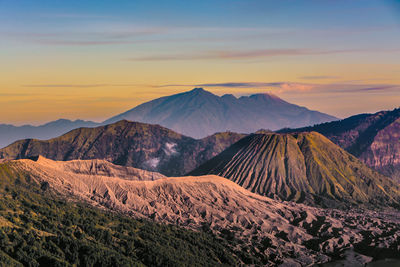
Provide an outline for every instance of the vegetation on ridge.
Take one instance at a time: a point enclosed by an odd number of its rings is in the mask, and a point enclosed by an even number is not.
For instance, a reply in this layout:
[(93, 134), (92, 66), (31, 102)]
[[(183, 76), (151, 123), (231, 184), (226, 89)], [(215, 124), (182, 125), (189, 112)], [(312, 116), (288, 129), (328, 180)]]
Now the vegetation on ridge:
[(46, 184), (35, 186), (31, 184), (29, 174), (15, 172), (5, 164), (0, 164), (0, 262), (9, 266), (70, 266), (75, 265), (86, 266), (204, 266), (235, 265), (236, 261), (220, 240), (210, 233), (196, 232), (171, 225), (163, 225), (144, 220), (133, 219), (89, 207), (83, 204), (69, 203), (55, 197), (49, 192)]

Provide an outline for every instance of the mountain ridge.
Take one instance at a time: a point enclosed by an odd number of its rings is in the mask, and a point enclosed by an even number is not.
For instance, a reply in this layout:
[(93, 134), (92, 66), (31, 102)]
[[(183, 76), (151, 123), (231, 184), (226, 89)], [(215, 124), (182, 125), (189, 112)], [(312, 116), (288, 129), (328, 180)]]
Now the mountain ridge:
[(174, 176), (181, 175), (197, 167), (199, 163), (203, 162), (214, 156), (245, 135), (229, 132), (215, 134), (199, 140), (179, 134), (162, 126), (123, 120), (115, 123), (94, 128), (81, 128), (75, 129), (59, 137), (48, 140), (41, 140), (27, 139), (18, 141), (0, 150), (0, 158), (7, 159), (15, 159), (26, 158), (40, 155), (55, 160), (90, 159), (104, 159), (118, 165), (133, 167), (147, 170), (160, 172), (168, 176)]
[[(16, 126), (9, 124), (0, 124), (0, 148), (7, 146), (18, 140), (25, 139), (34, 139), (45, 140), (56, 137), (71, 130), (83, 127), (96, 127), (116, 122), (123, 119), (153, 124), (158, 124), (194, 138), (200, 139), (218, 132), (231, 131), (245, 133), (250, 133), (262, 128), (266, 128), (275, 130), (285, 127), (297, 127), (310, 125), (325, 121), (329, 121), (338, 119), (332, 116), (291, 104), (270, 93), (263, 93), (237, 97), (231, 94), (226, 94), (220, 97), (201, 88), (195, 88), (193, 90), (159, 98), (141, 104), (125, 112), (101, 122), (78, 120), (73, 121), (65, 119), (60, 119), (37, 126), (29, 125)], [(254, 122), (248, 120), (250, 116)]]
[(325, 207), (343, 207), (364, 204), (368, 206), (374, 203), (378, 205), (400, 207), (400, 187), (387, 178), (370, 169), (353, 156), (334, 144), (319, 133), (313, 132), (309, 133), (285, 134), (252, 134), (242, 139), (215, 157), (206, 162), (187, 175), (200, 175), (213, 174), (225, 177), (256, 193), (274, 198), (305, 203)]
[(400, 144), (398, 141), (400, 138), (400, 108), (388, 111), (382, 111), (372, 114), (360, 114), (341, 120), (312, 126), (303, 128), (293, 129), (283, 129), (277, 132), (286, 133), (309, 131), (314, 131), (319, 132), (344, 149), (357, 157), (370, 167), (375, 169), (385, 175), (390, 177), (399, 182), (400, 182)]
[(216, 132), (230, 131), (246, 133), (250, 133), (262, 128), (266, 128), (276, 130), (291, 125), (311, 125), (320, 122), (335, 120), (335, 117), (289, 103), (274, 95), (266, 93), (237, 97), (228, 94), (220, 97), (212, 93), (201, 88), (195, 88), (193, 90), (169, 96), (162, 97), (139, 105), (127, 111), (108, 119), (103, 123), (111, 123), (123, 119), (155, 124), (159, 124), (183, 134), (196, 138), (202, 138)]

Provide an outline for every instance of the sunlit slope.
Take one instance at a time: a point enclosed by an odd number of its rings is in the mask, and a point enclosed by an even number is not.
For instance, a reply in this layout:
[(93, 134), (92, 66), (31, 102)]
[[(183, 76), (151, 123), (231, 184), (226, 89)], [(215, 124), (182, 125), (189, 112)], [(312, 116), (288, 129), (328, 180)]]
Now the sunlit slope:
[[(203, 266), (236, 265), (276, 266), (281, 264), (309, 266), (345, 256), (345, 250), (352, 246), (356, 252), (378, 259), (382, 257), (397, 257), (400, 231), (397, 217), (387, 213), (353, 210), (323, 209), (290, 202), (283, 202), (253, 193), (227, 179), (213, 175), (198, 177), (180, 177), (149, 180), (144, 177), (117, 177), (127, 172), (106, 172), (102, 169), (89, 167), (99, 161), (82, 161), (60, 162), (40, 157), (34, 160), (25, 159), (0, 163), (0, 234), (4, 240), (18, 240), (18, 242), (0, 242), (0, 250), (10, 263), (11, 259), (26, 263), (29, 258), (39, 262), (46, 260), (54, 265), (59, 261), (82, 265), (116, 262), (120, 265), (134, 265), (130, 261), (144, 263), (151, 266), (170, 266), (199, 264)], [(154, 221), (197, 230), (198, 234), (175, 227), (155, 224)], [(77, 203), (85, 203), (113, 213), (106, 214)], [(114, 215), (120, 213), (136, 218), (147, 218), (140, 222)], [(26, 240), (31, 245), (25, 245), (21, 240)], [(48, 244), (54, 249), (47, 252)], [(114, 169), (110, 164), (109, 169)]]
[[(231, 252), (226, 248), (226, 244), (210, 233), (196, 232), (169, 224), (161, 224), (145, 220), (139, 220), (100, 210), (76, 201), (71, 202), (65, 201), (65, 197), (52, 190), (52, 186), (44, 178), (56, 173), (59, 179), (70, 177), (72, 172), (61, 170), (66, 165), (61, 163), (50, 166), (51, 162), (41, 158), (37, 162), (22, 160), (26, 162), (8, 162), (0, 164), (0, 266), (190, 266), (195, 263), (199, 266), (229, 266), (236, 265), (238, 261)], [(76, 175), (77, 180), (93, 176), (95, 172), (90, 175)], [(117, 179), (112, 176), (102, 176), (98, 179)], [(36, 165), (38, 172), (32, 172)], [(39, 170), (43, 180), (39, 180)], [(68, 194), (69, 198), (73, 195), (73, 191)], [(77, 166), (76, 161), (71, 164)], [(84, 166), (89, 162), (83, 162)], [(71, 174), (65, 176), (66, 172)], [(85, 169), (80, 165), (81, 170)]]
[(378, 203), (386, 205), (398, 205), (400, 198), (400, 188), (387, 178), (368, 168), (356, 158), (339, 147), (320, 134), (313, 132), (311, 133), (287, 134), (255, 134), (244, 138), (227, 149), (189, 174), (194, 175), (215, 174), (228, 178), (253, 192), (263, 195), (286, 200), (316, 204), (324, 206), (331, 206), (364, 203)]

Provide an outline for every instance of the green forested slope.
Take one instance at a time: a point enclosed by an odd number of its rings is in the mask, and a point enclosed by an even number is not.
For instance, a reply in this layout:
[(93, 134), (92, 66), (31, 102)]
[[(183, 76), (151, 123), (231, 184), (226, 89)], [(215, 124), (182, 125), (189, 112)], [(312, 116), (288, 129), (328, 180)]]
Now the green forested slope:
[(138, 220), (109, 213), (92, 208), (82, 204), (73, 203), (58, 199), (51, 194), (46, 183), (39, 186), (32, 185), (28, 174), (14, 172), (4, 164), (0, 164), (0, 266), (98, 266), (202, 266), (235, 265), (236, 261), (220, 240), (216, 239), (212, 234), (196, 232), (170, 225), (163, 225), (144, 220)]

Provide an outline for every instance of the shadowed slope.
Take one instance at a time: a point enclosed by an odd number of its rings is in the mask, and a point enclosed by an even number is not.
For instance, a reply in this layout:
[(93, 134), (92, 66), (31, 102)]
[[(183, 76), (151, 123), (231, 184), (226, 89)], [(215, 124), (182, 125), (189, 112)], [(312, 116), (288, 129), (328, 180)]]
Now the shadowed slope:
[(289, 133), (309, 131), (315, 131), (320, 133), (327, 137), (335, 143), (360, 159), (369, 166), (377, 170), (383, 174), (392, 178), (400, 182), (400, 176), (400, 109), (395, 109), (391, 111), (381, 111), (374, 114), (362, 114), (350, 117), (343, 120), (320, 124), (309, 127), (294, 129), (283, 129), (278, 132)]
[(27, 158), (40, 155), (55, 160), (92, 159), (105, 159), (115, 164), (134, 167), (162, 173), (171, 176), (184, 174), (222, 151), (245, 135), (234, 133), (218, 133), (200, 140), (184, 136), (161, 126), (127, 121), (121, 121), (116, 123), (95, 128), (82, 128), (76, 129), (59, 137), (45, 141), (30, 139), (18, 141), (7, 147), (0, 150), (0, 158), (13, 159)]
[(387, 178), (373, 171), (361, 163), (358, 159), (346, 152), (318, 133), (302, 133), (298, 134), (255, 134), (244, 138), (217, 156), (188, 174), (195, 175), (216, 174), (227, 178), (252, 191), (262, 195), (288, 200), (316, 204), (323, 206), (332, 206), (362, 203), (379, 203), (385, 205), (398, 205), (400, 200), (400, 188)]

